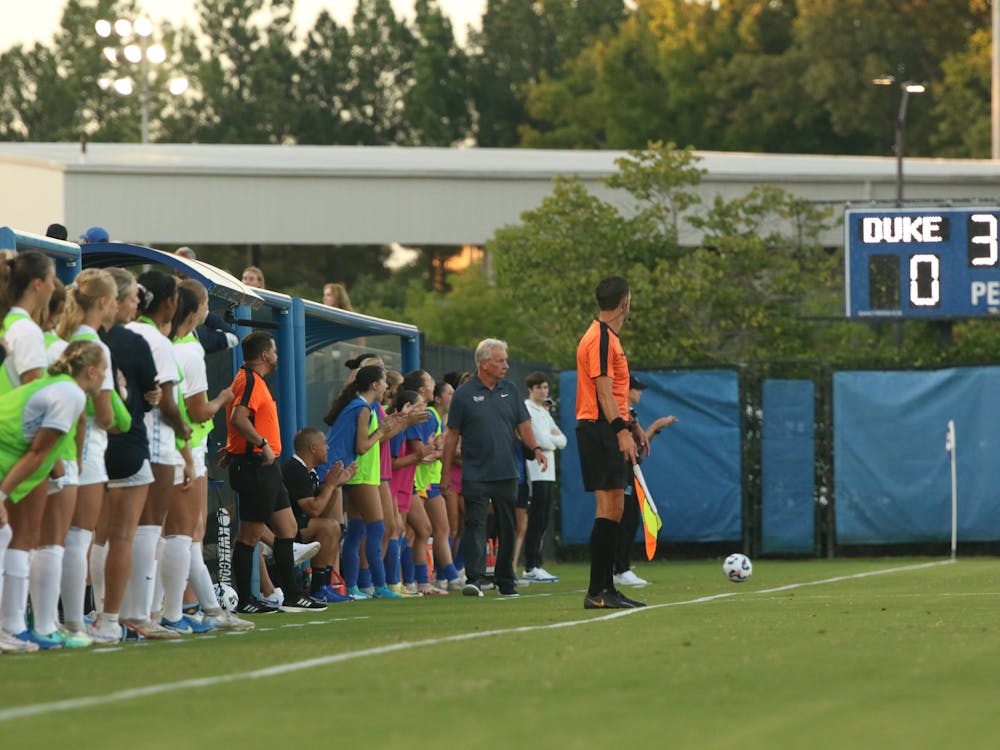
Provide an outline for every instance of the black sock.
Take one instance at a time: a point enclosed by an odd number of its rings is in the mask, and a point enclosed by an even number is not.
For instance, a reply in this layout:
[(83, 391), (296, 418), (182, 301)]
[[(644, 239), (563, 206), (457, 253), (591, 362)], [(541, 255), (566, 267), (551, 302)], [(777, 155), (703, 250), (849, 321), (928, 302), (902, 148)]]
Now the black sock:
[(241, 604), (253, 600), (252, 591), (252, 567), (255, 548), (236, 540), (233, 549), (232, 559), (234, 584)]
[(590, 595), (596, 595), (610, 586), (615, 549), (615, 544), (618, 524), (610, 519), (602, 518), (595, 519), (591, 537), (591, 566), (589, 590)]
[(275, 538), (273, 550), (275, 563), (279, 580), (279, 584), (283, 592), (285, 601), (296, 601), (300, 596), (300, 590), (296, 576), (293, 554), (293, 538)]
[(310, 589), (310, 593), (317, 593), (321, 587), (330, 583), (331, 579), (332, 567), (321, 568), (315, 567), (312, 570), (312, 575)]

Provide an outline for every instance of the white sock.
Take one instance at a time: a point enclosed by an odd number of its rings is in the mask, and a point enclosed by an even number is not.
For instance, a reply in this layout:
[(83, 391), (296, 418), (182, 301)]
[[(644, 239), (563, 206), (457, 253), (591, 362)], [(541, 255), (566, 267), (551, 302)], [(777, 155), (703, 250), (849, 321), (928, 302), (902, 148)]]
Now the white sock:
[(203, 558), (203, 548), (201, 542), (192, 542), (191, 547), (190, 565), (188, 582), (198, 599), (203, 610), (215, 612), (221, 608), (218, 602), (211, 576)]
[(92, 531), (71, 527), (67, 533), (61, 575), (61, 593), (65, 623), (83, 624), (83, 613), (88, 566), (88, 551), (93, 535)]
[(29, 568), (29, 590), (32, 603), (35, 632), (44, 635), (50, 635), (56, 629), (64, 553), (64, 547), (55, 545), (47, 545), (34, 550), (30, 557)]
[(191, 563), (191, 554), (192, 538), (187, 535), (173, 535), (165, 538), (162, 557), (159, 568), (164, 590), (163, 601), (163, 617), (173, 622), (182, 618), (183, 596), (188, 580)]
[[(161, 536), (158, 540), (156, 550), (153, 574), (153, 583), (151, 590), (147, 590), (147, 599), (145, 611), (151, 615), (155, 613), (162, 615), (164, 592), (161, 562), (165, 544), (165, 539)], [(149, 617), (159, 623), (159, 617), (153, 618)]]
[(11, 634), (18, 634), (26, 630), (26, 623), (25, 616), (27, 603), (30, 553), (28, 551), (8, 548), (5, 553), (3, 567), (4, 586), (0, 600), (0, 628)]
[(107, 544), (95, 544), (91, 544), (89, 559), (89, 569), (95, 610), (100, 613), (103, 609), (105, 586), (105, 570), (108, 551)]
[(8, 523), (0, 528), (0, 596), (2, 596), (3, 584), (4, 556), (12, 538), (12, 530), (10, 524)]
[(146, 620), (149, 616), (148, 603), (153, 585), (153, 578), (155, 574), (155, 559), (157, 543), (160, 537), (161, 526), (138, 526), (133, 541), (133, 556), (126, 593), (121, 610), (122, 619)]

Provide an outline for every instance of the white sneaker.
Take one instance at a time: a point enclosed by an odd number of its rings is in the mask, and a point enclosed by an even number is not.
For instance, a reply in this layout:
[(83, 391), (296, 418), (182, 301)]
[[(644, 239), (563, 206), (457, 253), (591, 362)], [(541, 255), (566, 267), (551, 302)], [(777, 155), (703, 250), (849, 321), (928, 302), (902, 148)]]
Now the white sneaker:
[(299, 565), (315, 556), (320, 550), (321, 546), (319, 542), (312, 542), (305, 544), (295, 542), (293, 545), (293, 557), (295, 565)]
[(247, 631), (255, 628), (255, 624), (239, 617), (232, 613), (221, 609), (218, 614), (210, 614), (206, 613), (206, 618), (214, 624), (216, 629), (222, 630), (241, 631)]
[(559, 577), (550, 573), (541, 567), (536, 567), (529, 570), (525, 571), (523, 578), (526, 580), (534, 582), (559, 582)]
[(646, 585), (650, 582), (636, 575), (632, 570), (628, 570), (621, 574), (615, 574), (613, 578), (615, 585), (639, 586)]

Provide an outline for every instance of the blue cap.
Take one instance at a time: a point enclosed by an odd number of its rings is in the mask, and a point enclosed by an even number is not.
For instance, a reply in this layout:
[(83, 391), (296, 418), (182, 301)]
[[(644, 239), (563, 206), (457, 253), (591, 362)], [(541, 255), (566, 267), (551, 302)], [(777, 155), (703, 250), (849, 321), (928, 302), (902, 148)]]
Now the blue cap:
[(92, 243), (109, 242), (109, 233), (103, 227), (95, 226), (90, 228), (78, 238), (88, 243)]

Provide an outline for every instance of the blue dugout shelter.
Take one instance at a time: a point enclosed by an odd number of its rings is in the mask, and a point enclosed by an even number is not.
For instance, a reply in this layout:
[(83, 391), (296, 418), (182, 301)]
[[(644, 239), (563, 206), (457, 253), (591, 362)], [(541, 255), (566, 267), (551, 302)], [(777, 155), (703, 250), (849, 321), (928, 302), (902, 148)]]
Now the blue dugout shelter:
[(0, 250), (13, 250), (20, 251), (35, 250), (43, 253), (52, 258), (56, 265), (56, 273), (59, 279), (67, 284), (71, 283), (81, 269), (81, 253), (80, 246), (74, 242), (62, 241), (40, 235), (17, 231), (9, 227), (0, 227)]

